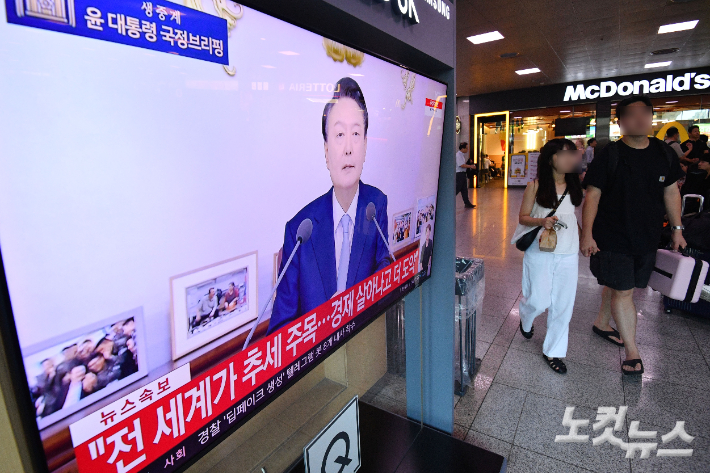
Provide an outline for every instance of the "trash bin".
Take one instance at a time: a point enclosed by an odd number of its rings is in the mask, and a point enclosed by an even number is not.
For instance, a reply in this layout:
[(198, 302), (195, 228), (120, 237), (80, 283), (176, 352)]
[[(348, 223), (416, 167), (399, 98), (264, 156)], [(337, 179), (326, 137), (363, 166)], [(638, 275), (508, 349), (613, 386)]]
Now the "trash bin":
[(476, 357), (476, 315), (482, 308), (483, 298), (485, 291), (485, 284), (484, 263), (482, 259), (457, 257), (456, 261), (455, 310), (455, 394), (463, 396), (474, 379), (477, 367), (481, 362)]

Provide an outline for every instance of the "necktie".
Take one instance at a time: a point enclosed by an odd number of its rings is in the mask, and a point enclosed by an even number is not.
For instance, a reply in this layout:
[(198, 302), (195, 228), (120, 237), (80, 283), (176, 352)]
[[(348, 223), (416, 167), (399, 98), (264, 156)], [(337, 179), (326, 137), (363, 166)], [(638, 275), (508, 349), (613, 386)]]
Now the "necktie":
[(349, 236), (351, 219), (348, 214), (344, 214), (340, 221), (340, 225), (343, 231), (343, 237), (338, 266), (337, 283), (337, 291), (344, 291), (346, 287), (350, 254)]

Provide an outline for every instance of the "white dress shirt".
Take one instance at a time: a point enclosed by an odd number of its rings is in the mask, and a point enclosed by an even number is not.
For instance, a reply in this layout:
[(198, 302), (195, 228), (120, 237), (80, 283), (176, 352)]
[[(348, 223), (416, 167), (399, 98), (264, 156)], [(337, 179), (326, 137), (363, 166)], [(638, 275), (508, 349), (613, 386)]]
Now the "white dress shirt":
[(333, 191), (333, 211), (335, 246), (335, 252), (336, 274), (337, 274), (339, 267), (340, 257), (343, 241), (343, 229), (339, 222), (345, 213), (349, 215), (351, 220), (349, 226), (349, 245), (352, 249), (352, 244), (356, 217), (359, 194), (359, 185), (356, 193), (347, 211), (344, 211), (336, 198), (335, 191)]
[(462, 167), (463, 164), (466, 164), (467, 160), (464, 153), (463, 152), (459, 150), (456, 154), (456, 172), (465, 172), (466, 170), (467, 169)]

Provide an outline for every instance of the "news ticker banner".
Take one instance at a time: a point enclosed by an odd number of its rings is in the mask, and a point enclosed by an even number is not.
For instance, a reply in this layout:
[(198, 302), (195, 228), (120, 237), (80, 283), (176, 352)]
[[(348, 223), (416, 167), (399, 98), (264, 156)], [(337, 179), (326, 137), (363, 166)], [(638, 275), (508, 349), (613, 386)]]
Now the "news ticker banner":
[(70, 431), (79, 471), (96, 473), (163, 472), (175, 471), (204, 449), (208, 447), (272, 398), (292, 384), (304, 373), (337, 348), (394, 300), (414, 287), (419, 257), (419, 248), (336, 296), (299, 319), (256, 342), (208, 371), (190, 380), (189, 364), (184, 365), (72, 424)]
[(225, 19), (169, 2), (150, 2), (131, 0), (112, 1), (108, 0), (6, 0), (7, 21), (11, 23), (60, 32), (199, 59), (228, 66), (228, 27)]

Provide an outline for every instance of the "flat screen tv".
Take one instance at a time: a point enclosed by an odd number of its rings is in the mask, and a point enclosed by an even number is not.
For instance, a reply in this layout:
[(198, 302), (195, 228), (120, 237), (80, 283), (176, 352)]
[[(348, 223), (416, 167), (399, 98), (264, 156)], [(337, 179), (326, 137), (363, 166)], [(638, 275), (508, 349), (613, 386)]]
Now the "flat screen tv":
[(587, 135), (587, 128), (589, 124), (589, 117), (576, 117), (572, 118), (555, 119), (555, 136), (562, 136)]
[(343, 344), (392, 303), (431, 276), (446, 85), (249, 8), (225, 1), (162, 2), (87, 0), (6, 1), (0, 21), (0, 241), (4, 274), (0, 285), (11, 301), (3, 310), (4, 338), (22, 364), (11, 367), (22, 380), (20, 405), (34, 416), (50, 472), (75, 461), (79, 472), (176, 471), (222, 439)]

